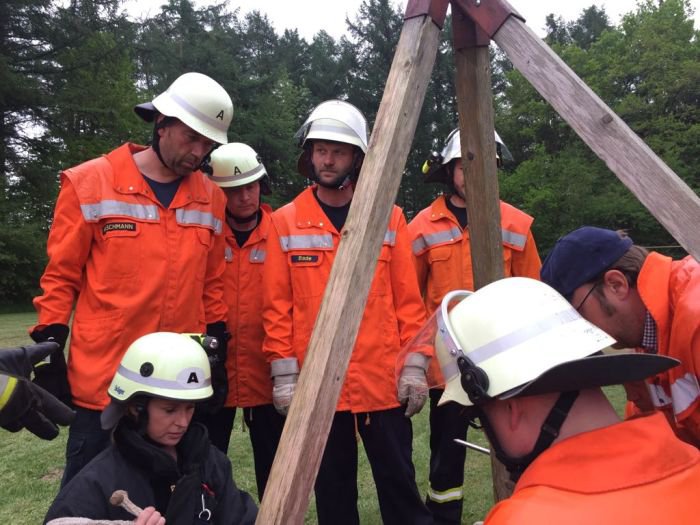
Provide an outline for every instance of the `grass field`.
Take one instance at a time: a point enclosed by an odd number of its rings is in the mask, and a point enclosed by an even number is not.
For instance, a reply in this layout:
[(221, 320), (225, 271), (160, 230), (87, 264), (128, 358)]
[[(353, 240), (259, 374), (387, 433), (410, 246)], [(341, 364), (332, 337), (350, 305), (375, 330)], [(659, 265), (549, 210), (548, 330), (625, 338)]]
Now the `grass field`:
[[(65, 428), (56, 440), (49, 442), (42, 441), (26, 431), (12, 434), (0, 429), (0, 524), (11, 523), (15, 525), (33, 525), (41, 523), (47, 509), (58, 490), (63, 468), (66, 433)], [(490, 474), (490, 462), (488, 457), (470, 450), (467, 455), (464, 490), (465, 496), (465, 506), (462, 522), (469, 524), (483, 518), (493, 503)], [(250, 441), (241, 419), (237, 417), (229, 452), (229, 456), (233, 464), (235, 481), (243, 489), (255, 495), (255, 482)], [(419, 488), (422, 494), (426, 493), (429, 456), (428, 437), (428, 409), (413, 417), (414, 433), (414, 460)], [(381, 524), (372, 475), (366, 458), (361, 452), (358, 480), (360, 517), (363, 524)], [(29, 343), (26, 329), (34, 323), (35, 315), (25, 314), (0, 314), (0, 348)], [(622, 409), (624, 393), (620, 387), (606, 390), (617, 409)], [(482, 433), (470, 429), (469, 440), (483, 446), (487, 445)], [(305, 522), (316, 523), (313, 500)]]

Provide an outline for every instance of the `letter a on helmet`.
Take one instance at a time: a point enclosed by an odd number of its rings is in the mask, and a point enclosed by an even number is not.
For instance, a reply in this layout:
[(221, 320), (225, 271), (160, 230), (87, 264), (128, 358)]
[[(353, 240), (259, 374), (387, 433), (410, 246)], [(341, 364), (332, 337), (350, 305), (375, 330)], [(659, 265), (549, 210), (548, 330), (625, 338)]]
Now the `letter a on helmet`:
[(153, 101), (135, 106), (134, 111), (145, 121), (150, 122), (154, 120), (156, 112), (166, 116), (177, 118), (191, 129), (217, 143), (224, 144), (228, 142), (227, 131), (233, 117), (233, 104), (231, 98), (222, 86), (208, 76), (199, 73), (191, 72), (182, 75), (175, 80), (165, 92), (157, 96)]

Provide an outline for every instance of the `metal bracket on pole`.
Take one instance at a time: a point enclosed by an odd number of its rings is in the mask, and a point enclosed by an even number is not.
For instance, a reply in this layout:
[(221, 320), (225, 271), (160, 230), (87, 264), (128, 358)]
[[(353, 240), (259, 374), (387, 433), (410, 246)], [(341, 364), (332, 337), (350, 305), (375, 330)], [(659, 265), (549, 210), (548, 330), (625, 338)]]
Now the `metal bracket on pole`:
[(520, 19), (523, 23), (525, 20), (506, 0), (451, 0), (453, 17), (454, 19), (456, 11), (460, 11), (473, 20), (486, 35), (491, 39), (496, 34), (501, 27), (511, 16)]
[(445, 21), (449, 0), (409, 0), (407, 4), (404, 19), (404, 21), (417, 17), (424, 16), (429, 16), (438, 28), (442, 29)]

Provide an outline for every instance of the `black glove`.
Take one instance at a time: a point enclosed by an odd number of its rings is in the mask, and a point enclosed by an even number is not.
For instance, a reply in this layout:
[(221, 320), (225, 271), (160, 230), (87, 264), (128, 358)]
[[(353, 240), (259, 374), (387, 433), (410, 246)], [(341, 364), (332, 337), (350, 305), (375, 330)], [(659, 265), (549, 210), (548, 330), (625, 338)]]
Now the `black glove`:
[(214, 394), (206, 403), (207, 412), (212, 413), (216, 413), (224, 406), (228, 392), (228, 376), (225, 364), (227, 357), (227, 346), (230, 335), (226, 330), (226, 324), (222, 321), (208, 324), (206, 332), (207, 337), (200, 341), (208, 356), (210, 364)]
[(65, 358), (63, 351), (68, 337), (69, 330), (68, 326), (61, 324), (51, 324), (40, 330), (35, 330), (29, 335), (37, 344), (46, 341), (52, 341), (59, 344), (60, 351), (55, 352), (50, 356), (48, 361), (43, 361), (36, 364), (34, 368), (35, 376), (34, 383), (38, 385), (52, 394), (65, 404), (71, 405), (72, 399), (70, 388), (67, 377), (67, 368)]
[(45, 342), (40, 344), (8, 349), (0, 349), (0, 427), (12, 432), (16, 432), (25, 428), (39, 437), (48, 440), (55, 438), (59, 432), (57, 425), (69, 425), (76, 415), (72, 410), (46, 391), (28, 380), (34, 365), (53, 353), (60, 353), (59, 345), (54, 342)]

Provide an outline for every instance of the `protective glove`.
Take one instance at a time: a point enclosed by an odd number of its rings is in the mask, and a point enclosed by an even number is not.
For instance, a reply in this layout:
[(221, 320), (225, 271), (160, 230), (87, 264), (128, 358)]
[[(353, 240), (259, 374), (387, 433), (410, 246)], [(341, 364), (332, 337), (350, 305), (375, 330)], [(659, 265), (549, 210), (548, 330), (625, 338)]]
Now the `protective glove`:
[(67, 369), (64, 351), (69, 332), (68, 326), (61, 324), (50, 324), (40, 330), (36, 329), (30, 333), (30, 337), (37, 343), (48, 341), (59, 343), (59, 351), (52, 353), (47, 359), (35, 364), (34, 369), (35, 377), (33, 382), (52, 394), (65, 404), (72, 405), (72, 398), (67, 376)]
[(297, 358), (286, 358), (273, 361), (271, 364), (271, 374), (273, 381), (273, 405), (279, 414), (286, 416), (294, 394), (299, 374), (299, 367)]
[(227, 347), (230, 336), (226, 329), (226, 325), (224, 321), (207, 324), (206, 337), (201, 337), (199, 341), (207, 354), (210, 365), (212, 377), (212, 385), (214, 393), (204, 406), (207, 412), (211, 414), (217, 413), (224, 406), (228, 392), (228, 376), (226, 368), (227, 352)]
[(426, 374), (430, 358), (418, 353), (409, 353), (406, 358), (404, 365), (399, 378), (398, 387), (398, 399), (401, 404), (406, 406), (405, 417), (411, 417), (422, 409), (428, 396), (428, 388)]
[(0, 349), (0, 427), (12, 432), (16, 432), (24, 428), (41, 438), (49, 440), (53, 439), (60, 433), (56, 424), (69, 425), (76, 415), (73, 411), (45, 390), (28, 380), (32, 371), (32, 366), (53, 353), (60, 353), (60, 346), (54, 342), (45, 342), (39, 344), (16, 348)]

